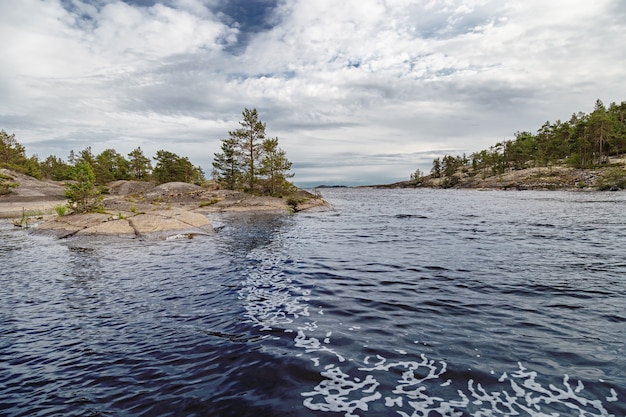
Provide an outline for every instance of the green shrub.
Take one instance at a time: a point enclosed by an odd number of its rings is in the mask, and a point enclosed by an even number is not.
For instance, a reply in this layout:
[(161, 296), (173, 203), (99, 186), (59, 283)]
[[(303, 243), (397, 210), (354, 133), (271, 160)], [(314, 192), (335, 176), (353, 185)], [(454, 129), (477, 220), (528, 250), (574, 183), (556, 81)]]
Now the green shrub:
[(0, 172), (0, 195), (6, 195), (11, 193), (12, 192), (12, 188), (19, 186), (19, 184), (11, 181), (15, 180), (14, 179), (14, 178), (8, 175), (2, 174)]
[(298, 205), (303, 201), (295, 197), (288, 197), (286, 201), (289, 208), (292, 213), (294, 213), (298, 211)]
[(612, 190), (619, 189), (626, 189), (626, 171), (620, 168), (612, 168), (605, 171), (599, 176), (597, 184), (598, 189), (602, 191)]
[(4, 183), (0, 183), (0, 195), (7, 195), (11, 193), (12, 192), (12, 188), (15, 188), (20, 184), (8, 182), (2, 182)]
[(66, 184), (65, 193), (70, 205), (77, 213), (94, 212), (102, 210), (102, 196), (100, 191), (95, 187), (95, 176), (91, 165), (87, 162), (80, 162), (75, 164), (72, 175), (74, 181)]
[(58, 205), (54, 207), (54, 208), (58, 216), (61, 217), (65, 216), (67, 210), (67, 206), (65, 205)]

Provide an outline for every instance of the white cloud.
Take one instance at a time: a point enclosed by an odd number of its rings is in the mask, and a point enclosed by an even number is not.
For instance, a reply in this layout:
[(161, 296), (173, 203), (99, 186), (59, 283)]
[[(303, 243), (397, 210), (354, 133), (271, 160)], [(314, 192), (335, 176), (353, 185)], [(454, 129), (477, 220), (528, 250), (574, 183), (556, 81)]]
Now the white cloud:
[[(257, 107), (272, 136), (278, 135), (295, 167), (303, 167), (294, 179), (304, 181), (336, 175), (338, 181), (358, 182), (369, 172), (367, 179), (407, 177), (417, 167), (428, 170), (428, 159), (444, 151), (472, 152), (489, 146), (519, 130), (535, 130), (546, 120), (564, 119), (577, 110), (589, 111), (597, 97), (607, 102), (625, 100), (626, 49), (617, 47), (625, 30), (626, 9), (618, 1), (600, 0), (594, 2), (463, 0), (366, 0), (354, 2), (280, 0), (267, 19), (270, 29), (247, 32), (246, 26), (217, 12), (222, 0), (169, 0), (145, 8), (114, 0), (91, 4), (82, 0), (23, 0), (0, 3), (0, 50), (6, 65), (0, 66), (0, 128), (15, 132), (28, 151), (42, 155), (92, 145), (96, 152), (113, 146), (124, 154), (139, 145), (148, 152), (162, 148), (185, 152), (208, 172), (213, 153), (219, 149), (219, 140), (237, 125), (243, 107)], [(334, 162), (342, 168), (329, 168)]]
[[(176, 9), (157, 4), (149, 8), (136, 8), (121, 2), (114, 2), (106, 5), (98, 14), (93, 33), (94, 39), (99, 48), (99, 52), (117, 58), (122, 57), (131, 62), (140, 62), (145, 64), (146, 60), (151, 61), (178, 54), (193, 53), (202, 48), (210, 50), (220, 49), (222, 40), (228, 40), (231, 35), (224, 25), (212, 20), (202, 19), (184, 10)], [(192, 9), (196, 9), (200, 7), (197, 3)]]

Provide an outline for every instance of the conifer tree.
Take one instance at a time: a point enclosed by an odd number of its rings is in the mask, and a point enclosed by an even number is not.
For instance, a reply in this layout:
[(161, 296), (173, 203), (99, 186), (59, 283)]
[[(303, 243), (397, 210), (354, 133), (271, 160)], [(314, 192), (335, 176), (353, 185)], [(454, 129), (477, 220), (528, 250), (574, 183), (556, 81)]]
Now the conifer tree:
[(80, 159), (74, 166), (72, 170), (72, 176), (73, 182), (67, 184), (65, 190), (66, 197), (68, 198), (68, 204), (76, 213), (83, 213), (99, 209), (101, 206), (102, 198), (100, 193), (96, 186), (96, 178), (93, 170), (90, 164), (86, 161)]
[(278, 147), (278, 138), (269, 138), (263, 141), (262, 148), (263, 152), (260, 166), (259, 173), (267, 178), (267, 188), (270, 195), (275, 196), (281, 195), (288, 191), (291, 185), (287, 180), (295, 175), (287, 172), (291, 169), (292, 163), (286, 157), (285, 151)]
[(158, 150), (155, 158), (156, 162), (153, 172), (154, 178), (158, 184), (170, 182), (184, 182), (200, 184), (204, 181), (204, 174), (201, 168), (193, 165), (187, 157), (181, 157), (174, 153), (163, 150)]
[(10, 168), (22, 165), (26, 159), (25, 148), (15, 138), (15, 134), (10, 135), (4, 130), (0, 130), (0, 166)]
[(239, 151), (240, 166), (243, 176), (245, 188), (249, 191), (253, 191), (257, 183), (258, 165), (262, 150), (262, 142), (265, 138), (265, 131), (266, 125), (259, 120), (258, 113), (256, 109), (251, 110), (246, 108), (243, 112), (243, 121), (240, 122), (241, 128), (234, 131), (229, 132), (230, 138), (234, 140)]
[(225, 188), (232, 190), (238, 189), (241, 185), (242, 175), (239, 163), (237, 144), (233, 138), (222, 139), (221, 153), (215, 153), (213, 163), (213, 176), (218, 183)]
[(266, 124), (260, 121), (256, 108), (251, 110), (246, 108), (243, 112), (243, 121), (240, 122), (241, 128), (229, 132), (229, 139), (222, 139), (221, 152), (214, 154), (213, 169), (213, 177), (223, 186), (228, 189), (242, 189), (255, 192), (263, 189), (271, 195), (280, 195), (285, 193), (293, 186), (286, 179), (294, 176), (288, 172), (291, 168), (291, 164), (286, 157), (285, 151), (278, 147), (278, 138), (272, 138), (266, 139), (265, 132)]
[(139, 146), (128, 154), (129, 160), (129, 167), (131, 178), (138, 180), (143, 180), (147, 179), (150, 174), (152, 168), (150, 159), (146, 157)]

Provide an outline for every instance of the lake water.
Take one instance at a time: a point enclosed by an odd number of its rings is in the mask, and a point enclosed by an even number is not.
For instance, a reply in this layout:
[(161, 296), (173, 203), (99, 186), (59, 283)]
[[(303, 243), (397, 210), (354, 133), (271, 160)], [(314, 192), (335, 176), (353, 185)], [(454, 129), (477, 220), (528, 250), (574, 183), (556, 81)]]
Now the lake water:
[(165, 241), (55, 239), (28, 234), (6, 222), (0, 224), (0, 416), (238, 416), (626, 416), (626, 193), (502, 192), (418, 190), (327, 189), (322, 194), (331, 204), (330, 210), (286, 216), (212, 216), (219, 231), (215, 236)]

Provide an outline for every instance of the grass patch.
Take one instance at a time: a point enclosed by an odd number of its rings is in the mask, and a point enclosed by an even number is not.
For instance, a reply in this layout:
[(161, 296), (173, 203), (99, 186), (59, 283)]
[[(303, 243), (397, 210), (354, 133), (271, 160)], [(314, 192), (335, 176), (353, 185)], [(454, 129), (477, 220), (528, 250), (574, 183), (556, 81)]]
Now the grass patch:
[(29, 211), (23, 210), (21, 217), (13, 220), (13, 224), (15, 227), (28, 228), (30, 227), (31, 219), (34, 217), (38, 219), (42, 218), (44, 213), (40, 211)]
[(58, 216), (61, 217), (65, 216), (67, 212), (67, 206), (65, 205), (58, 205), (54, 207), (54, 208)]
[(212, 200), (204, 201), (203, 201), (199, 203), (199, 207), (205, 207), (213, 205), (219, 202), (221, 200), (217, 199), (210, 199)]

